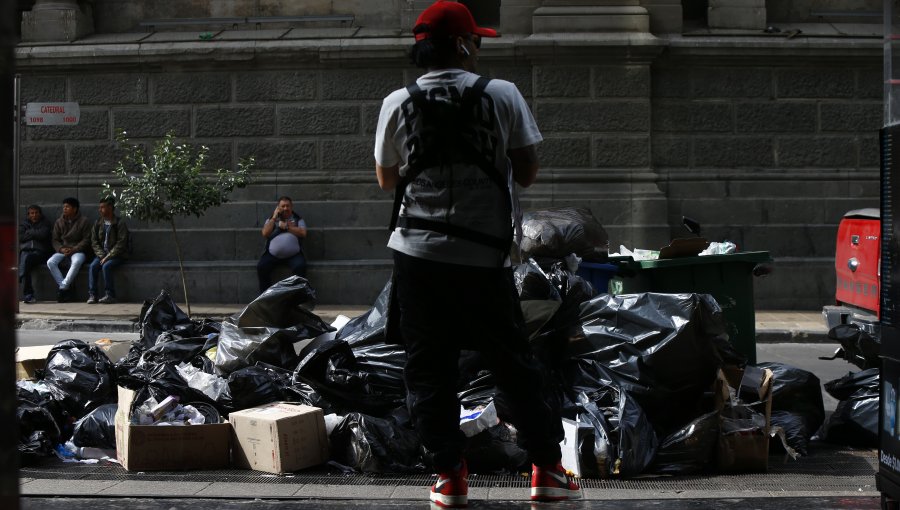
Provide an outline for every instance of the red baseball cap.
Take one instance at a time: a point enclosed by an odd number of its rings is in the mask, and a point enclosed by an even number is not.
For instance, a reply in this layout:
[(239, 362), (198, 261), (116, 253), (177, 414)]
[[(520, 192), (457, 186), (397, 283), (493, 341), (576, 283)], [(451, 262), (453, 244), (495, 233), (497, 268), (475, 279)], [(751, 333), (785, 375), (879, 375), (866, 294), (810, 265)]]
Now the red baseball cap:
[(422, 40), (437, 36), (452, 36), (468, 34), (476, 34), (483, 37), (500, 37), (499, 33), (494, 29), (478, 27), (470, 11), (464, 4), (453, 1), (438, 0), (420, 14), (416, 21), (413, 31), (416, 41)]

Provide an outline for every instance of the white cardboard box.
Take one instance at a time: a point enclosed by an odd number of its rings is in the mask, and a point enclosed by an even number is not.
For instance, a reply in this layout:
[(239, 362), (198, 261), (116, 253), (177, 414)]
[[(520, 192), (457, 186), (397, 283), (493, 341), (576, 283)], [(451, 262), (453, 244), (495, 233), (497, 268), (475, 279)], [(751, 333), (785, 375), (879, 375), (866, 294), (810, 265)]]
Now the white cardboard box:
[(233, 431), (233, 442), (232, 461), (235, 466), (273, 473), (291, 472), (326, 462), (329, 458), (330, 453), (323, 412), (320, 408), (283, 402), (279, 402), (230, 413), (229, 418)]

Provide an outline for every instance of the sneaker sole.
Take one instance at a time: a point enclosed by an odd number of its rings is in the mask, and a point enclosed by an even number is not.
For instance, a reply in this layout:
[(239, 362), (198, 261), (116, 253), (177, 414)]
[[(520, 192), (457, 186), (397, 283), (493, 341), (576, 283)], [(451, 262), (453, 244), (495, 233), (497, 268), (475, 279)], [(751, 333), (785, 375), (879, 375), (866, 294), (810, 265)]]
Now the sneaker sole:
[(430, 500), (440, 507), (445, 508), (459, 508), (467, 506), (467, 496), (457, 496), (445, 495), (440, 493), (432, 492), (430, 495)]
[(531, 490), (531, 500), (538, 501), (549, 501), (572, 500), (581, 499), (582, 495), (580, 490), (570, 490), (565, 488), (533, 487)]

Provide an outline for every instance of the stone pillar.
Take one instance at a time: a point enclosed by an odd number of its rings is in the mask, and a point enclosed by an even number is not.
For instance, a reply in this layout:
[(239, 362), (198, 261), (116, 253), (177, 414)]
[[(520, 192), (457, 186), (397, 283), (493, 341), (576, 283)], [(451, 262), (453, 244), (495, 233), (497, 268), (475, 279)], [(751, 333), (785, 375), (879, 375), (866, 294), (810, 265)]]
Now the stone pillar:
[(22, 25), (22, 42), (71, 42), (94, 32), (94, 27), (91, 9), (87, 2), (79, 2), (75, 0), (36, 0), (35, 4), (31, 11), (23, 12)]
[(545, 0), (542, 7), (536, 9), (532, 17), (533, 34), (551, 33), (596, 32), (649, 32), (649, 18), (648, 11), (639, 5), (639, 0)]
[(649, 11), (650, 21), (650, 31), (655, 34), (669, 34), (674, 33), (681, 34), (683, 26), (683, 17), (682, 0), (641, 0), (641, 5)]
[(744, 29), (751, 30), (763, 30), (766, 26), (766, 7), (765, 0), (709, 0), (708, 9), (708, 28)]

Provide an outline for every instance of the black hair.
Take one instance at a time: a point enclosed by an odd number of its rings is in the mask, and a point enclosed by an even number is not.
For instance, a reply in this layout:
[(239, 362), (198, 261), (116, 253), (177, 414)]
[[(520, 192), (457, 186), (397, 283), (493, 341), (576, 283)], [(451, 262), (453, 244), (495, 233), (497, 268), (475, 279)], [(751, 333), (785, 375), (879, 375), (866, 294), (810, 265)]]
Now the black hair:
[(32, 210), (36, 210), (39, 214), (43, 215), (43, 213), (42, 209), (39, 205), (33, 204), (32, 204), (27, 207), (26, 211)]
[(107, 196), (100, 199), (99, 203), (104, 204), (104, 203), (109, 205), (114, 208), (115, 208), (115, 198), (111, 196)]
[(277, 200), (277, 203), (281, 203), (280, 202), (285, 200), (291, 203), (293, 202), (291, 198), (289, 196), (283, 195), (284, 196), (280, 196)]
[(452, 64), (457, 56), (457, 49), (455, 37), (431, 37), (417, 42), (413, 44), (409, 52), (409, 56), (412, 63), (416, 66), (423, 69), (434, 68), (444, 68)]
[(80, 209), (80, 203), (78, 199), (73, 197), (66, 197), (62, 202), (63, 204), (67, 204), (77, 209)]

